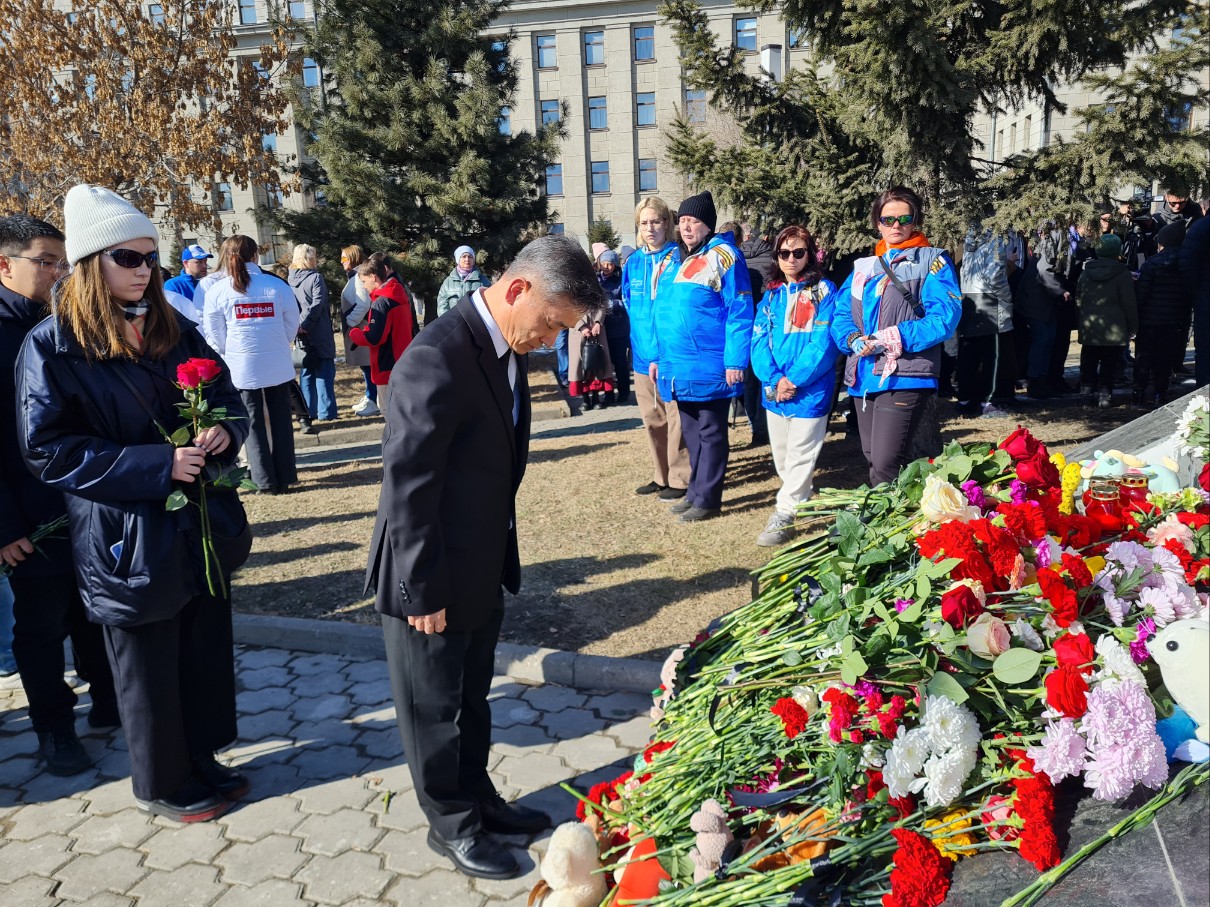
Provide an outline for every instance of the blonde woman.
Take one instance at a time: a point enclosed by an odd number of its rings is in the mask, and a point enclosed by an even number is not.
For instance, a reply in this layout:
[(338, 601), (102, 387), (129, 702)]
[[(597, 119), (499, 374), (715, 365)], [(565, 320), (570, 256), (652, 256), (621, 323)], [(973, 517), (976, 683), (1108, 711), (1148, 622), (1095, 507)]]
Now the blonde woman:
[(358, 276), (357, 269), (367, 258), (360, 245), (350, 245), (341, 249), (341, 264), (348, 280), (341, 294), (340, 307), (345, 358), (345, 364), (361, 368), (365, 387), (363, 397), (351, 407), (353, 414), (361, 416), (373, 416), (379, 413), (377, 386), (373, 383), (368, 348), (354, 345), (350, 338), (350, 331), (354, 328), (366, 328), (369, 312), (372, 302), (370, 295)]
[(293, 289), (300, 311), (298, 342), (304, 351), (300, 381), (310, 420), (336, 421), (339, 417), (335, 396), (335, 342), (327, 286), (317, 269), (317, 251), (312, 245), (300, 244), (295, 246), (287, 281)]

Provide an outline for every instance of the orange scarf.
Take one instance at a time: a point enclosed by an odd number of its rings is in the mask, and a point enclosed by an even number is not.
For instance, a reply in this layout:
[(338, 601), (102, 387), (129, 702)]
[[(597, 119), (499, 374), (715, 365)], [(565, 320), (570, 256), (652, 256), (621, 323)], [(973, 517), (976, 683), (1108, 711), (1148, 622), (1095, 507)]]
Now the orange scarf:
[(922, 247), (927, 247), (932, 246), (922, 232), (917, 232), (903, 242), (892, 246), (888, 246), (885, 240), (880, 239), (876, 245), (875, 250), (875, 255), (881, 257), (889, 248), (900, 249)]

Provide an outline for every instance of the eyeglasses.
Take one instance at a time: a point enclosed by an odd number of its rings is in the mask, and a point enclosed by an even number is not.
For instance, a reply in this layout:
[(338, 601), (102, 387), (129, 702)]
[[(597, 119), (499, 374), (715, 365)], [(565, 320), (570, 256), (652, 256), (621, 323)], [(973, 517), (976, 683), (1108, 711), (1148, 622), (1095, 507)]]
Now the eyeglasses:
[(145, 254), (139, 253), (134, 250), (122, 248), (103, 252), (108, 256), (120, 267), (128, 269), (136, 269), (144, 264), (149, 268), (155, 268), (158, 264), (158, 251), (153, 251)]
[(882, 216), (878, 218), (880, 225), (887, 227), (892, 227), (897, 224), (903, 226), (912, 224), (914, 220), (914, 214), (909, 213), (897, 216)]
[(792, 258), (799, 260), (805, 257), (807, 250), (804, 248), (797, 248), (792, 250), (786, 249), (780, 249), (777, 254), (780, 259), (784, 261), (788, 261)]
[(30, 257), (18, 255), (7, 255), (6, 258), (26, 260), (34, 264), (41, 269), (51, 270), (59, 272), (65, 272), (71, 269), (68, 262), (61, 260), (53, 261), (35, 257)]

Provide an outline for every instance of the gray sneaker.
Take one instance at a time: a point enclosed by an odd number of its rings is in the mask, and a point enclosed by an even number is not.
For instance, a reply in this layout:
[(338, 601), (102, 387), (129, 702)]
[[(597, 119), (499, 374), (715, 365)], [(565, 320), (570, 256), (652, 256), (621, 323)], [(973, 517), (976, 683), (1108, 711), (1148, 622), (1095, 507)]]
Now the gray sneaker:
[(669, 512), (673, 514), (682, 514), (693, 508), (693, 505), (687, 498), (683, 497), (681, 499), (672, 504), (669, 508)]
[(779, 547), (786, 544), (792, 538), (795, 518), (790, 515), (775, 512), (768, 521), (765, 528), (757, 538), (756, 545), (763, 547)]

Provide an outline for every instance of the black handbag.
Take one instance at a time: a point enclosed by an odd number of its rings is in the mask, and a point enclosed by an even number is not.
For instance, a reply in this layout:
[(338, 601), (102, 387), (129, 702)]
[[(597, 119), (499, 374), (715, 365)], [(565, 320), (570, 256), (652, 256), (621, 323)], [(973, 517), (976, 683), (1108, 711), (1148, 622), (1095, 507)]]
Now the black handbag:
[(582, 351), (582, 370), (585, 379), (604, 377), (606, 369), (606, 359), (605, 352), (599, 340), (594, 337), (585, 340)]

